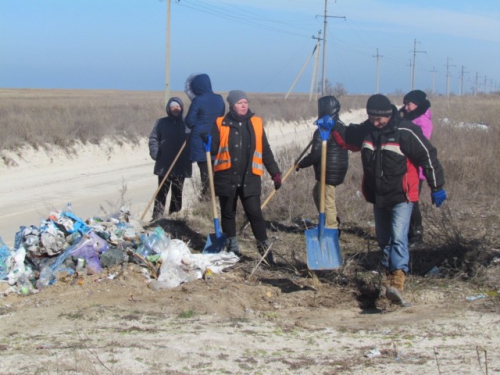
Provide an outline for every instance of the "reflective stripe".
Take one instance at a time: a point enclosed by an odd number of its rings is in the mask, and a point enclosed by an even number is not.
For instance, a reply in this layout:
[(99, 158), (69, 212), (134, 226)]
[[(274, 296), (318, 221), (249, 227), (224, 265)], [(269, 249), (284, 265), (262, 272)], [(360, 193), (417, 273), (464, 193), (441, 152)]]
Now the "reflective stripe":
[[(231, 169), (231, 159), (228, 142), (229, 142), (230, 128), (229, 126), (222, 126), (224, 117), (219, 117), (216, 121), (216, 125), (218, 128), (220, 136), (219, 148), (214, 161), (214, 172)], [(264, 167), (262, 158), (263, 156), (263, 125), (262, 118), (254, 116), (250, 119), (255, 135), (255, 149), (252, 158), (252, 173), (261, 176), (263, 175)]]

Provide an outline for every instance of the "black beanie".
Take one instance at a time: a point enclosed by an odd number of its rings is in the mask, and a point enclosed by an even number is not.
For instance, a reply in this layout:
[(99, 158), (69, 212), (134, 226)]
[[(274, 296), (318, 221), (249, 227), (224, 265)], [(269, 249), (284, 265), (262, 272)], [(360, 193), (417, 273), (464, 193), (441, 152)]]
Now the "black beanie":
[(391, 103), (387, 97), (381, 94), (375, 94), (368, 99), (366, 108), (368, 116), (383, 117), (391, 117), (393, 112)]
[(339, 113), (341, 106), (339, 102), (334, 96), (330, 95), (329, 96), (325, 96), (318, 99), (318, 119), (319, 119), (325, 116), (334, 116)]
[(426, 97), (426, 93), (420, 90), (414, 90), (412, 91), (411, 91), (405, 95), (403, 100), (404, 104), (411, 102), (415, 104), (417, 106), (424, 104), (427, 99)]

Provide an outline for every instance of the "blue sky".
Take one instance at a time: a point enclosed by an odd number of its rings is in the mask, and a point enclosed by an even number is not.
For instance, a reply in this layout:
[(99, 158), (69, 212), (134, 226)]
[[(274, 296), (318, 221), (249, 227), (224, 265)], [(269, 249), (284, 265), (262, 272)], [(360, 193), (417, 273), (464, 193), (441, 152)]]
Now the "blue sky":
[[(478, 75), (481, 92), (486, 78), (487, 89), (498, 89), (500, 52), (500, 1), (422, 0), (415, 2), (395, 0), (328, 0), (328, 14), (339, 18), (328, 18), (326, 76), (333, 84), (342, 83), (349, 93), (373, 93), (376, 88), (376, 50), (382, 56), (379, 61), (380, 91), (386, 93), (410, 90), (414, 40), (417, 40), (414, 83), (416, 88), (431, 91), (434, 73), (436, 92), (445, 93), (448, 60), (451, 92), (460, 93), (460, 74), (464, 71), (463, 92), (473, 87)], [(166, 0), (0, 0), (0, 88), (62, 88), (85, 89), (163, 90), (165, 85), (166, 37)], [(171, 0), (170, 86), (172, 90), (182, 90), (187, 76), (196, 72), (210, 74), (215, 91), (226, 91), (237, 88), (251, 92), (287, 92), (311, 54), (316, 42), (311, 36), (323, 29), (325, 0)], [(294, 92), (309, 92), (314, 63), (312, 58), (295, 86)], [(322, 54), (318, 74), (321, 79)]]

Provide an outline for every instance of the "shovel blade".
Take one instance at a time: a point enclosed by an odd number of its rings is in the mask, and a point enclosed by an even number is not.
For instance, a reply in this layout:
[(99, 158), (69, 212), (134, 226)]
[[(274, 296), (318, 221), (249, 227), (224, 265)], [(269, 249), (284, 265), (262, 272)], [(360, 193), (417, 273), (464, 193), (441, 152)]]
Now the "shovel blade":
[(224, 250), (226, 242), (226, 235), (222, 233), (218, 236), (214, 233), (208, 235), (207, 238), (205, 246), (203, 250), (203, 254), (212, 254), (219, 253), (223, 250)]
[(321, 235), (318, 227), (305, 231), (306, 241), (308, 270), (327, 270), (336, 269), (342, 266), (343, 262), (338, 239), (338, 229), (323, 228)]

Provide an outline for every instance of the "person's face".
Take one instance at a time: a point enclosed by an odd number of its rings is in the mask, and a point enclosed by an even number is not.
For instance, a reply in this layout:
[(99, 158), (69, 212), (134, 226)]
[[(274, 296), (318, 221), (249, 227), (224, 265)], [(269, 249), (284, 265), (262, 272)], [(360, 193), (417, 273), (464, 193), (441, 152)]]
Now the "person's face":
[(376, 128), (381, 129), (383, 128), (389, 123), (390, 117), (389, 117), (370, 116), (369, 115), (369, 120)]
[(249, 108), (247, 99), (240, 99), (239, 101), (234, 104), (234, 110), (237, 115), (242, 116), (246, 115), (248, 111)]
[(178, 105), (174, 105), (169, 107), (171, 113), (174, 117), (178, 117), (180, 115), (181, 111), (181, 107)]
[(410, 112), (414, 110), (418, 107), (417, 105), (411, 102), (408, 102), (404, 104), (405, 108), (407, 112)]

